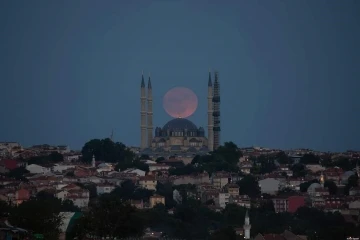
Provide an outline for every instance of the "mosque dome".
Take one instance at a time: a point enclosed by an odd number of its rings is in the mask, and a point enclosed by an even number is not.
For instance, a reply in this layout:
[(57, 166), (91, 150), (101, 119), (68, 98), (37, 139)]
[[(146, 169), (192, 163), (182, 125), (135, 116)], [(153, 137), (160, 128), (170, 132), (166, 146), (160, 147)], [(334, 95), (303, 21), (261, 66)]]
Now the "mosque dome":
[(186, 129), (189, 131), (196, 131), (198, 130), (196, 125), (194, 123), (187, 119), (183, 118), (177, 118), (171, 120), (164, 125), (163, 130), (172, 130), (170, 131), (177, 130), (182, 130)]
[(321, 187), (323, 186), (318, 183), (313, 183), (308, 187), (307, 192), (310, 193), (315, 192), (315, 189), (319, 188), (323, 188)]

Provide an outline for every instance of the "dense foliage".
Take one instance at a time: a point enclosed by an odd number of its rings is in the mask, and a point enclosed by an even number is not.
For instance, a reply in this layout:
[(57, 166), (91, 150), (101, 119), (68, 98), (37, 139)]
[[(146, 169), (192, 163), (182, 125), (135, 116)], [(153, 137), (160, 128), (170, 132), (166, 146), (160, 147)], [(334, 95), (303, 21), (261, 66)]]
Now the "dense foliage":
[(94, 155), (97, 161), (102, 161), (114, 163), (117, 162), (126, 162), (124, 163), (132, 162), (135, 158), (135, 154), (123, 144), (119, 142), (113, 142), (111, 139), (108, 138), (104, 139), (93, 139), (87, 142), (83, 147), (81, 152), (82, 154), (82, 161), (90, 163)]

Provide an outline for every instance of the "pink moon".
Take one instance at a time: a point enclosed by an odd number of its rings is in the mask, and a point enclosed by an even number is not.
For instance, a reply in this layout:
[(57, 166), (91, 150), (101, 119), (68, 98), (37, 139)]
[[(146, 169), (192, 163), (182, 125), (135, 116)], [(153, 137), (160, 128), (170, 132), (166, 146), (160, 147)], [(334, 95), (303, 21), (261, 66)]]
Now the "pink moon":
[(171, 89), (165, 94), (165, 95), (163, 99), (163, 106), (165, 110), (171, 117), (178, 118), (186, 118), (190, 116), (196, 111), (198, 104), (198, 99), (195, 93), (191, 90), (187, 88), (183, 87), (176, 87)]

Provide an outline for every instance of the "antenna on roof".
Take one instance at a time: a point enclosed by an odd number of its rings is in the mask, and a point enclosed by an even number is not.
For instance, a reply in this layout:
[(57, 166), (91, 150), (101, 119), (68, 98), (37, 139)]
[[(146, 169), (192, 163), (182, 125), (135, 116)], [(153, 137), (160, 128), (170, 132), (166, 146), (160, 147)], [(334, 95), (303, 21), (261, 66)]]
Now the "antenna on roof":
[(113, 141), (113, 137), (114, 133), (113, 134), (113, 129), (112, 129), (110, 137), (110, 140)]

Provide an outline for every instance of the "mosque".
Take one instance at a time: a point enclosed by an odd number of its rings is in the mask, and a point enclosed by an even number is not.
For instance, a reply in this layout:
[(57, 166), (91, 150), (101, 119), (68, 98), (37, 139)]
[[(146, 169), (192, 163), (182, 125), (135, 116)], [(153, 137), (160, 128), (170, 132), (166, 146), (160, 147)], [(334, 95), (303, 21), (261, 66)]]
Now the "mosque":
[(218, 73), (215, 71), (214, 84), (212, 83), (211, 72), (209, 72), (208, 85), (208, 92), (207, 101), (208, 99), (207, 115), (208, 123), (207, 121), (208, 135), (206, 136), (204, 127), (198, 126), (188, 119), (184, 118), (174, 118), (169, 121), (162, 127), (157, 127), (153, 128), (152, 86), (150, 76), (149, 77), (146, 88), (143, 74), (142, 73), (141, 88), (140, 124), (141, 136), (140, 153), (148, 155), (154, 158), (159, 157), (163, 157), (167, 158), (173, 156), (184, 159), (186, 158), (191, 159), (196, 155), (202, 155), (214, 150), (219, 146), (220, 140), (220, 89), (218, 77)]

